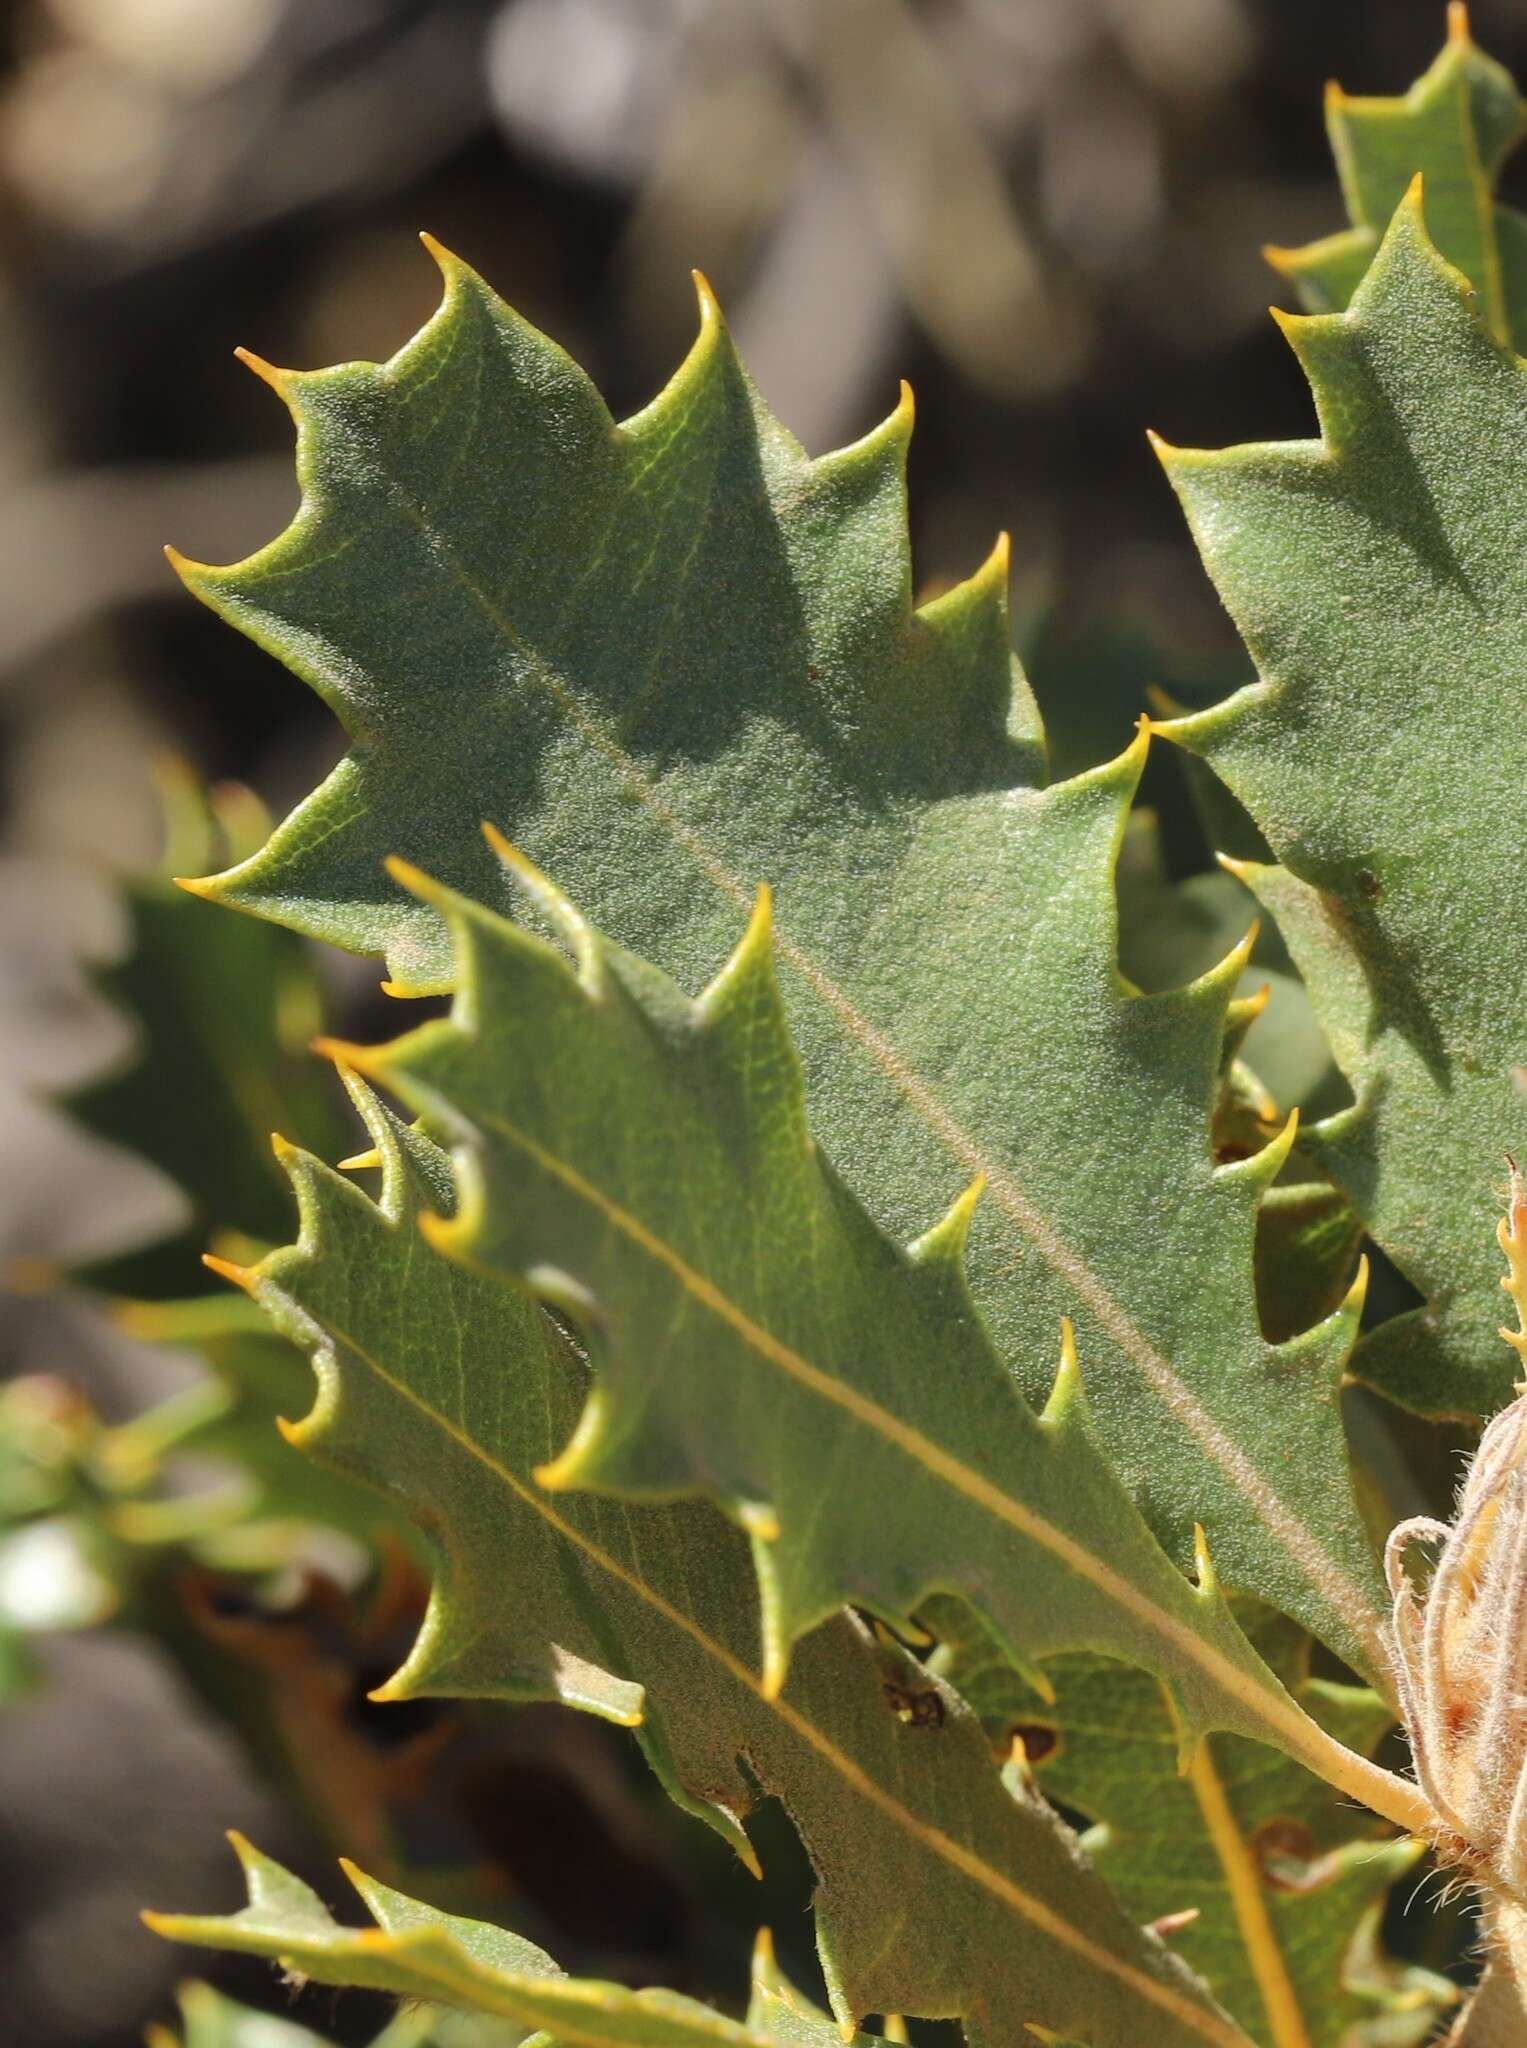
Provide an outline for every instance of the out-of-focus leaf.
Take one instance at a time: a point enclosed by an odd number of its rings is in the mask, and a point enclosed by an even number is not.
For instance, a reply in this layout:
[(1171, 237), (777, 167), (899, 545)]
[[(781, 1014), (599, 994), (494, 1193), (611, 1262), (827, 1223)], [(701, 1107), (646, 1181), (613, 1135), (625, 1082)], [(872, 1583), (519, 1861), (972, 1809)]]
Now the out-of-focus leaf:
[(1309, 313), (1341, 312), (1350, 304), (1413, 177), (1425, 178), (1431, 234), (1438, 251), (1470, 279), (1487, 325), (1501, 341), (1527, 342), (1527, 217), (1493, 197), (1502, 167), (1527, 130), (1527, 110), (1508, 71), (1483, 54), (1471, 40), (1465, 7), (1453, 0), (1447, 44), (1426, 74), (1399, 98), (1351, 97), (1333, 83), (1327, 94), (1327, 124), (1351, 227), (1300, 249), (1269, 249), (1269, 258), (1297, 287), (1302, 304)]
[[(193, 1294), (205, 1285), (200, 1259), (215, 1231), (234, 1231), (263, 1242), (279, 1240), (287, 1224), (286, 1194), (269, 1150), (269, 1131), (285, 1128), (322, 1151), (338, 1142), (339, 1123), (322, 1077), (304, 1053), (323, 1016), (318, 988), (303, 948), (291, 935), (244, 920), (218, 918), (165, 875), (128, 878), (121, 885), (129, 938), (119, 961), (93, 971), (97, 987), (132, 1021), (136, 1043), (119, 1067), (61, 1098), (61, 1105), (96, 1135), (139, 1154), (167, 1175), (188, 1199), (191, 1221), (176, 1237), (99, 1260), (77, 1270), (75, 1278), (112, 1293), (161, 1297)], [(209, 801), (177, 770), (170, 791), (169, 858), (179, 865), (218, 844), (236, 848), (258, 838), (264, 818), (245, 792), (217, 792)]]

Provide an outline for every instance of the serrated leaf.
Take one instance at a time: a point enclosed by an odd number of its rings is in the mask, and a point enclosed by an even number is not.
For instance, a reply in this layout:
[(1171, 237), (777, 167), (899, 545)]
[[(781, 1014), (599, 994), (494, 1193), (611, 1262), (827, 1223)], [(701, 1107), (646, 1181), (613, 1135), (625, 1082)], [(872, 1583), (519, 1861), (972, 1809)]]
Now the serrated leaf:
[[(1255, 2039), (1285, 2048), (1400, 2048), (1429, 2039), (1438, 2011), (1457, 1995), (1446, 1981), (1385, 1957), (1377, 1927), (1386, 1895), (1420, 1861), (1421, 1844), (1381, 1836), (1299, 1765), (1232, 1736), (1213, 1737), (1199, 1749), (1186, 1776), (1177, 1770), (1177, 1730), (1169, 1697), (1149, 1677), (1096, 1657), (1062, 1657), (1044, 1667), (1055, 1697), (1047, 1700), (1024, 1685), (962, 1613), (926, 1617), (946, 1638), (934, 1662), (980, 1713), (997, 1741), (1023, 1740), (1035, 1781), (1051, 1798), (1094, 1821), (1085, 1844), (1133, 1915), (1142, 1920), (1191, 1914), (1170, 1939)], [(1243, 1602), (1246, 1632), (1294, 1696), (1347, 1745), (1367, 1756), (1394, 1722), (1389, 1710), (1367, 1690), (1313, 1679), (1308, 1669), (1309, 1638), (1281, 1618)]]
[(1488, 1413), (1510, 1396), (1512, 1368), (1495, 1335), (1499, 1290), (1492, 1232), (1501, 1152), (1527, 1140), (1527, 1107), (1511, 1076), (1527, 1047), (1511, 934), (1520, 922), (1516, 869), (1527, 832), (1527, 763), (1514, 736), (1524, 649), (1517, 450), (1527, 433), (1527, 371), (1480, 328), (1464, 285), (1427, 240), (1418, 191), (1405, 202), (1348, 313), (1285, 322), (1315, 392), (1323, 439), (1163, 456), (1210, 571), (1257, 662), (1260, 680), (1215, 709), (1165, 728), (1212, 764), (1260, 825), (1284, 866), (1239, 871), (1278, 918), (1358, 1103), (1304, 1135), (1313, 1157), (1346, 1189), (1370, 1231), (1427, 1300), (1425, 1308), (1382, 1324), (1359, 1345), (1353, 1367), (1394, 1398), (1424, 1413)]
[(1527, 217), (1493, 197), (1502, 167), (1527, 130), (1527, 111), (1508, 72), (1481, 52), (1472, 41), (1463, 5), (1450, 6), (1448, 42), (1428, 71), (1400, 98), (1352, 97), (1333, 84), (1327, 91), (1326, 122), (1351, 227), (1298, 250), (1269, 249), (1273, 264), (1295, 283), (1306, 312), (1340, 312), (1349, 305), (1411, 180), (1420, 173), (1426, 181), (1431, 232), (1438, 250), (1472, 282), (1484, 321), (1501, 341), (1527, 339)]
[(147, 2031), (146, 2048), (328, 2048), (322, 2036), (287, 2019), (244, 2006), (205, 1983), (193, 1981), (178, 1986), (176, 1996), (181, 2022), (177, 2030), (156, 2026)]
[[(133, 1338), (186, 1350), (206, 1366), (206, 1380), (104, 1434), (92, 1449), (91, 1465), (102, 1481), (131, 1508), (126, 1526), (136, 1542), (200, 1540), (197, 1553), (210, 1564), (228, 1562), (229, 1544), (209, 1540), (237, 1525), (240, 1556), (252, 1560), (262, 1531), (275, 1556), (300, 1546), (304, 1525), (342, 1530), (374, 1551), (382, 1540), (402, 1536), (404, 1526), (373, 1489), (308, 1460), (282, 1438), (278, 1419), (301, 1412), (311, 1397), (311, 1374), (304, 1353), (276, 1331), (255, 1303), (234, 1294), (181, 1301), (126, 1302), (116, 1305), (115, 1322)], [(182, 1457), (193, 1457), (210, 1478), (202, 1488), (188, 1489), (174, 1467)]]
[[(760, 1790), (780, 1797), (807, 1845), (819, 1877), (818, 1932), (825, 1973), (841, 2016), (888, 2010), (965, 2016), (973, 2043), (1020, 2045), (1030, 2016), (1104, 2042), (1132, 2039), (1143, 2022), (1163, 2044), (1225, 2040), (1224, 2025), (1166, 1952), (1125, 1919), (1044, 1808), (1012, 1797), (999, 1781), (978, 1725), (953, 1695), (849, 1616), (834, 1616), (799, 1646), (783, 1693), (761, 1684), (754, 1573), (745, 1540), (700, 1502), (646, 1508), (583, 1494), (552, 1500), (534, 1483), (534, 1469), (564, 1446), (587, 1390), (586, 1370), (565, 1332), (518, 1291), (445, 1258), (420, 1236), (420, 1216), (453, 1200), (445, 1157), (351, 1081), (384, 1165), (381, 1206), (309, 1155), (286, 1153), (304, 1219), (301, 1243), (265, 1258), (247, 1281), (275, 1317), (311, 1347), (320, 1378), (319, 1403), (296, 1435), (316, 1454), (383, 1485), (424, 1527), (437, 1557), (438, 1580), (419, 1642), (386, 1694), (552, 1698), (630, 1725), (671, 1794), (752, 1858), (741, 1824)], [(897, 1712), (902, 1700), (933, 1700), (920, 1721)]]
[[(374, 1921), (372, 1928), (351, 1928), (336, 1922), (313, 1891), (238, 1836), (233, 1837), (251, 1894), (249, 1904), (234, 1915), (201, 1917), (155, 1914), (145, 1916), (154, 1931), (174, 1941), (261, 1955), (318, 1982), (360, 1986), (508, 2020), (514, 2026), (535, 2030), (536, 2048), (762, 2048), (781, 2036), (732, 2021), (693, 2000), (664, 1990), (634, 1991), (618, 1985), (569, 1978), (542, 1950), (502, 1928), (438, 1911), (370, 1879), (348, 1862), (343, 1867)], [(812, 2048), (843, 2048), (843, 2035), (826, 2023), (809, 2040)]]
[[(60, 1098), (60, 1105), (95, 1135), (144, 1157), (168, 1176), (189, 1200), (191, 1221), (175, 1238), (94, 1261), (74, 1277), (110, 1292), (163, 1298), (192, 1293), (206, 1284), (200, 1258), (214, 1230), (231, 1230), (270, 1243), (286, 1231), (286, 1193), (270, 1155), (269, 1131), (280, 1126), (322, 1150), (337, 1141), (337, 1126), (328, 1099), (303, 1052), (322, 1015), (317, 985), (301, 944), (280, 930), (217, 916), (162, 875), (130, 876), (119, 885), (129, 933), (121, 959), (92, 971), (95, 985), (135, 1026), (135, 1045), (113, 1070)], [(178, 776), (170, 794), (170, 856), (181, 859), (214, 843), (213, 825), (237, 814), (241, 834), (220, 830), (220, 842), (237, 844), (249, 827), (239, 795), (221, 797), (216, 819), (190, 779)]]
[(432, 1235), (459, 1257), (524, 1278), (590, 1331), (598, 1377), (569, 1446), (539, 1480), (658, 1498), (704, 1490), (749, 1528), (763, 1588), (765, 1685), (781, 1683), (791, 1643), (846, 1601), (904, 1625), (934, 1589), (969, 1597), (1019, 1665), (1062, 1649), (1086, 1646), (1142, 1664), (1174, 1687), (1186, 1740), (1219, 1725), (1280, 1744), (1387, 1812), (1414, 1806), (1413, 1792), (1328, 1742), (1254, 1656), (1227, 1611), (1205, 1554), (1192, 1589), (1157, 1547), (1094, 1440), (1069, 1349), (1042, 1419), (999, 1365), (964, 1287), (963, 1253), (969, 1198), (905, 1252), (880, 1233), (829, 1168), (806, 1131), (803, 1089), (775, 983), (766, 898), (730, 962), (697, 1002), (596, 934), (521, 863), (521, 877), (577, 947), (580, 971), (516, 925), (415, 875), (449, 921), (458, 946), (460, 987), (453, 1014), (376, 1051), (345, 1050), (348, 1057), (461, 1138), (462, 1211)]
[(759, 877), (776, 884), (783, 909), (781, 960), (821, 1132), (885, 1227), (905, 1239), (979, 1171), (990, 1190), (972, 1245), (972, 1282), (1000, 1345), (1035, 1402), (1044, 1399), (1058, 1318), (1071, 1313), (1094, 1366), (1100, 1432), (1172, 1555), (1186, 1568), (1201, 1519), (1227, 1574), (1300, 1616), (1364, 1669), (1377, 1670), (1381, 1595), (1353, 1499), (1334, 1399), (1348, 1325), (1284, 1350), (1261, 1340), (1252, 1279), (1255, 1207), (1279, 1154), (1243, 1171), (1216, 1172), (1208, 1140), (1233, 963), (1189, 990), (1137, 1001), (1115, 968), (1114, 850), (1143, 760), (1143, 743), (1103, 769), (1045, 790), (1034, 706), (1010, 655), (1003, 549), (965, 585), (913, 610), (903, 474), (911, 406), (855, 447), (810, 463), (754, 393), (707, 293), (694, 352), (649, 409), (617, 427), (588, 378), (443, 251), (446, 296), (436, 318), (392, 362), (301, 374), (263, 369), (297, 416), (303, 510), (274, 544), (229, 570), (180, 564), (192, 590), (314, 685), (352, 733), (352, 752), (251, 860), (202, 886), (209, 895), (389, 960), (395, 985), (436, 988), (452, 970), (435, 911), (388, 886), (378, 863), (396, 851), (501, 909), (512, 896), (476, 833), (482, 816), (507, 827), (619, 937), (694, 988), (723, 953)]

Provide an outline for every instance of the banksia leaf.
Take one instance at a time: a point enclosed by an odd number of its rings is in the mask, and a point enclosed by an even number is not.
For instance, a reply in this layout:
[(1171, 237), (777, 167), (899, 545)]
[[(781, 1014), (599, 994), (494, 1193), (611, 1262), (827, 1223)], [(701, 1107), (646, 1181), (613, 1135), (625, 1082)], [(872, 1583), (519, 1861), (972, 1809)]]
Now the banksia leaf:
[(1209, 1136), (1237, 955), (1190, 988), (1140, 1000), (1118, 974), (1112, 861), (1145, 754), (1143, 739), (1107, 767), (1045, 789), (1039, 721), (1010, 651), (1004, 547), (957, 589), (914, 609), (904, 484), (910, 403), (857, 446), (811, 462), (758, 399), (707, 292), (694, 351), (650, 408), (616, 426), (586, 376), (454, 258), (438, 252), (446, 282), (440, 313), (390, 363), (299, 374), (264, 370), (296, 415), (303, 508), (284, 536), (232, 568), (179, 565), (195, 594), (306, 677), (348, 727), (351, 753), (254, 857), (199, 885), (203, 893), (387, 960), (396, 989), (440, 988), (454, 971), (437, 909), (389, 883), (380, 862), (395, 852), (500, 911), (516, 907), (512, 888), (476, 829), (489, 816), (563, 882), (599, 924), (694, 990), (724, 954), (760, 881), (778, 891), (781, 973), (822, 1136), (884, 1227), (906, 1240), (981, 1173), (989, 1190), (971, 1235), (971, 1283), (1000, 1345), (1036, 1405), (1046, 1397), (1060, 1317), (1073, 1317), (1098, 1391), (1097, 1428), (1164, 1544), (1185, 1570), (1202, 1521), (1224, 1573), (1298, 1615), (1351, 1660), (1371, 1669), (1383, 1596), (1352, 1497), (1335, 1400), (1351, 1317), (1284, 1349), (1263, 1342), (1252, 1281), (1256, 1206), (1283, 1153), (1217, 1169)]
[[(165, 873), (130, 877), (120, 886), (129, 935), (120, 959), (94, 972), (96, 985), (134, 1027), (135, 1045), (113, 1069), (62, 1098), (60, 1104), (93, 1133), (146, 1159), (177, 1185), (192, 1211), (183, 1234), (92, 1263), (74, 1277), (114, 1293), (166, 1297), (191, 1293), (205, 1283), (199, 1257), (213, 1231), (234, 1231), (269, 1242), (285, 1235), (288, 1202), (269, 1150), (268, 1131), (277, 1124), (323, 1150), (336, 1140), (337, 1127), (305, 1048), (321, 1017), (317, 983), (303, 949), (286, 934), (217, 915), (176, 888)], [(237, 847), (261, 836), (264, 817), (247, 793), (227, 789), (207, 798), (184, 769), (171, 765), (164, 770), (168, 865), (195, 865), (215, 845)]]
[(1351, 227), (1300, 249), (1270, 249), (1269, 258), (1296, 286), (1306, 312), (1344, 311), (1373, 259), (1387, 225), (1417, 173), (1426, 181), (1430, 230), (1437, 248), (1473, 284), (1485, 323), (1500, 341), (1527, 342), (1527, 217), (1493, 197), (1503, 164), (1527, 130), (1527, 110), (1509, 74), (1472, 43), (1465, 6), (1453, 0), (1447, 44), (1427, 73), (1400, 99), (1351, 97), (1334, 84), (1327, 89), (1326, 118)]
[(1149, 2036), (1172, 2046), (1239, 2039), (1164, 1948), (1125, 1917), (1046, 1808), (1003, 1787), (979, 1725), (954, 1694), (853, 1617), (835, 1614), (799, 1645), (783, 1690), (763, 1685), (754, 1573), (746, 1539), (700, 1502), (640, 1507), (587, 1494), (547, 1495), (533, 1474), (564, 1447), (589, 1388), (585, 1365), (563, 1328), (520, 1291), (447, 1258), (420, 1235), (421, 1220), (452, 1205), (448, 1163), (428, 1140), (402, 1126), (351, 1076), (383, 1166), (381, 1204), (308, 1155), (285, 1150), (304, 1221), (300, 1244), (269, 1255), (245, 1281), (273, 1317), (312, 1350), (321, 1386), (314, 1412), (288, 1432), (316, 1456), (383, 1487), (423, 1528), (436, 1556), (437, 1581), (421, 1636), (385, 1694), (555, 1699), (634, 1727), (671, 1796), (754, 1860), (742, 1823), (760, 1792), (782, 1799), (817, 1868), (819, 1948), (839, 2018), (889, 2010), (964, 2017), (973, 2042), (1021, 2046), (1028, 2019), (1101, 2041)]
[(1527, 1048), (1512, 932), (1521, 924), (1517, 872), (1527, 833), (1527, 771), (1514, 709), (1526, 660), (1516, 453), (1527, 434), (1527, 370), (1483, 330), (1467, 287), (1427, 240), (1419, 189), (1405, 201), (1348, 313), (1284, 322), (1317, 398), (1322, 440), (1163, 455), (1206, 562), (1258, 665), (1259, 680), (1214, 709), (1167, 726), (1167, 733), (1206, 758), (1250, 811), (1283, 865), (1238, 870), (1277, 917), (1357, 1099), (1355, 1107), (1302, 1134), (1301, 1142), (1349, 1195), (1369, 1230), (1425, 1298), (1425, 1307), (1382, 1324), (1358, 1347), (1353, 1368), (1420, 1413), (1488, 1414), (1509, 1394), (1512, 1363), (1494, 1335), (1498, 1290), (1491, 1235), (1499, 1154), (1527, 1138), (1527, 1104), (1512, 1077)]
[[(497, 2018), (534, 2036), (534, 2048), (766, 2048), (769, 2042), (792, 2037), (731, 2021), (695, 2001), (667, 1991), (633, 1991), (623, 1986), (571, 1979), (536, 1946), (501, 1928), (437, 1911), (365, 1876), (350, 1863), (343, 1866), (375, 1924), (357, 1929), (336, 1922), (313, 1891), (238, 1836), (233, 1837), (249, 1887), (249, 1904), (232, 1916), (145, 1915), (153, 1930), (171, 1940), (268, 1957), (289, 1971), (322, 1983), (364, 1987)], [(825, 2020), (814, 2031), (792, 2036), (814, 2048), (844, 2048), (845, 2035)]]
[(1233, 1624), (1201, 1538), (1196, 1588), (1187, 1583), (1153, 1541), (1094, 1439), (1069, 1338), (1043, 1418), (1033, 1412), (995, 1356), (965, 1289), (962, 1251), (976, 1189), (905, 1252), (878, 1231), (817, 1150), (806, 1127), (802, 1082), (781, 1009), (765, 900), (732, 958), (698, 1001), (593, 933), (540, 876), (524, 881), (578, 948), (579, 972), (543, 941), (419, 876), (411, 879), (448, 916), (461, 956), (455, 1012), (376, 1052), (351, 1053), (368, 1072), (461, 1139), (462, 1210), (430, 1234), (459, 1258), (524, 1278), (588, 1330), (598, 1377), (569, 1446), (537, 1475), (552, 1488), (591, 1487), (655, 1498), (704, 1490), (750, 1531), (763, 1588), (765, 1689), (782, 1684), (792, 1643), (845, 1601), (905, 1624), (934, 1589), (969, 1597), (1018, 1664), (1084, 1645), (1143, 1665), (1174, 1688), (1187, 1752), (1204, 1729), (1225, 1726), (1283, 1746), (1389, 1813), (1411, 1811), (1413, 1792), (1330, 1742), (1274, 1681)]
[[(1420, 1862), (1421, 1844), (1375, 1830), (1300, 1767), (1260, 1746), (1217, 1735), (1199, 1747), (1185, 1776), (1177, 1768), (1178, 1733), (1170, 1698), (1150, 1677), (1089, 1656), (1060, 1657), (1045, 1665), (1051, 1698), (1030, 1691), (960, 1611), (925, 1617), (943, 1636), (934, 1664), (978, 1710), (997, 1744), (1019, 1743), (1034, 1781), (1048, 1796), (1093, 1822), (1083, 1842), (1132, 1915), (1172, 1924), (1171, 1946), (1192, 1963), (1253, 2038), (1280, 2048), (1399, 2048), (1429, 2040), (1439, 2011), (1457, 1995), (1446, 1981), (1386, 1957), (1378, 1930), (1386, 1895)], [(1368, 1755), (1394, 1723), (1388, 1709), (1368, 1690), (1312, 1678), (1307, 1635), (1252, 1603), (1237, 1603), (1249, 1637), (1298, 1701), (1349, 1747)]]

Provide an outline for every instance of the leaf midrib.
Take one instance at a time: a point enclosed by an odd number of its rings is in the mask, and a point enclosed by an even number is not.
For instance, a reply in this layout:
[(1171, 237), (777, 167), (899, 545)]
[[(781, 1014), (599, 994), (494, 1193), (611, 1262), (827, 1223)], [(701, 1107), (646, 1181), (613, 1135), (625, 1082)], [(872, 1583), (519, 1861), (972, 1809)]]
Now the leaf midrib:
[[(1002, 1163), (954, 1115), (887, 1037), (874, 1026), (824, 968), (786, 934), (776, 930), (776, 948), (838, 1020), (848, 1038), (883, 1074), (949, 1153), (969, 1172), (983, 1177), (995, 1203), (1061, 1278), (1073, 1288), (1120, 1350), (1138, 1368), (1163, 1404), (1223, 1473), (1364, 1647), (1373, 1669), (1383, 1672), (1385, 1661), (1378, 1617), (1361, 1589), (1285, 1502), (1238, 1443), (1218, 1424), (1081, 1254), (1075, 1253)], [(395, 482), (392, 495), (439, 561), (503, 639), (523, 652), (529, 670), (589, 745), (604, 758), (636, 799), (718, 890), (747, 913), (754, 900), (747, 886), (663, 798), (653, 781), (514, 624), (458, 557), (457, 549)]]
[(425, 1416), (533, 1510), (560, 1536), (686, 1636), (807, 1744), (859, 1794), (926, 1849), (955, 1868), (1024, 1919), (1105, 1974), (1115, 1977), (1144, 1999), (1164, 2009), (1218, 2048), (1248, 2048), (1247, 2037), (1177, 1992), (1102, 1949), (1044, 1904), (941, 1830), (921, 1820), (875, 1782), (813, 1722), (780, 1696), (772, 1696), (748, 1666), (663, 1596), (558, 1513), (549, 1501), (475, 1440), (459, 1424), (386, 1369), (372, 1353), (326, 1315), (321, 1320), (330, 1337), (344, 1344), (376, 1377)]
[[(505, 1119), (477, 1108), (473, 1118), (492, 1128), (596, 1211), (597, 1216), (670, 1271), (690, 1297), (714, 1314), (759, 1355), (872, 1430), (946, 1484), (1058, 1558), (1130, 1616), (1180, 1651), (1257, 1721), (1282, 1733), (1266, 1739), (1297, 1757), (1316, 1774), (1412, 1833), (1427, 1833), (1431, 1813), (1417, 1789), (1345, 1749), (1290, 1703), (1287, 1707), (1202, 1636), (1159, 1607), (1094, 1554), (880, 1404), (808, 1360), (765, 1329), (630, 1212)], [(385, 1062), (374, 1062), (381, 1079)]]

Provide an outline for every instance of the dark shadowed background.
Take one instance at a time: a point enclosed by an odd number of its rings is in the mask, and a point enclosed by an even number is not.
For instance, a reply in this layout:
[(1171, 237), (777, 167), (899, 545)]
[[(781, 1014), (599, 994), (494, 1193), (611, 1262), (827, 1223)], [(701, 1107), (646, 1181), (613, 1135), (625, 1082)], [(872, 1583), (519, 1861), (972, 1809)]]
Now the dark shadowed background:
[[(765, 397), (814, 453), (861, 434), (914, 382), (913, 527), (920, 582), (960, 576), (1010, 527), (1019, 633), (1057, 734), (1076, 692), (1107, 692), (1122, 743), (1146, 682), (1234, 677), (1237, 653), (1143, 436), (1147, 425), (1190, 445), (1309, 432), (1304, 383), (1264, 310), (1280, 290), (1258, 247), (1304, 240), (1342, 224), (1320, 118), (1323, 81), (1394, 93), (1428, 64), (1444, 34), (1432, 0), (222, 0), (16, 0), (4, 13), (0, 114), (0, 1247), (14, 1276), (126, 1241), (174, 1209), (166, 1186), (61, 1122), (46, 1101), (118, 1050), (124, 1028), (87, 989), (80, 965), (122, 943), (108, 874), (155, 857), (154, 760), (169, 749), (286, 807), (338, 757), (339, 732), (308, 691), (182, 593), (159, 548), (229, 561), (273, 535), (295, 506), (287, 416), (230, 354), (237, 343), (296, 367), (391, 353), (432, 311), (438, 278), (414, 231), (430, 228), (593, 371), (618, 415), (642, 405), (678, 361), (695, 326), (689, 267), (709, 273)], [(230, 1902), (220, 1827), (233, 1821), (314, 1868), (312, 1846), (219, 1730), (198, 1720), (153, 1657), (119, 1634), (58, 1638), (46, 1683), (0, 1725), (0, 2008), (15, 2048), (127, 2043), (164, 2005), (176, 1958), (136, 1929), (136, 1907)], [(603, 1732), (532, 1714), (469, 1797), (486, 1816), (478, 1845), (597, 1957), (625, 1947), (653, 1975), (706, 1987), (688, 1887), (735, 1882), (634, 1798)], [(0, 1302), (0, 1370), (73, 1376), (112, 1412), (129, 1411), (163, 1368), (70, 1298), (22, 1291)], [(1521, 74), (1527, 12), (1512, 0), (1477, 0), (1476, 38)], [(375, 2016), (359, 2001), (310, 2016), (356, 2037)], [(340, 963), (347, 1001), (364, 1013), (376, 974)]]

